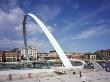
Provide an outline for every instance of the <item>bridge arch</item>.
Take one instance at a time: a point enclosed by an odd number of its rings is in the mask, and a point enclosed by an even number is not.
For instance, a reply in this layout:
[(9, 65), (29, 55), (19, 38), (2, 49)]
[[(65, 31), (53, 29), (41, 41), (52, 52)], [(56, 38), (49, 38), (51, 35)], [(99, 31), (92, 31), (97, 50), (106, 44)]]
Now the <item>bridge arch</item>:
[(31, 16), (39, 26), (40, 26), (44, 33), (47, 37), (51, 43), (58, 54), (61, 60), (66, 68), (72, 68), (72, 64), (71, 63), (65, 54), (56, 40), (47, 28), (42, 21), (33, 14), (30, 13), (24, 16), (23, 25), (23, 34), (25, 49), (25, 53), (28, 61), (29, 59), (28, 50), (27, 45), (26, 32), (26, 20), (28, 16)]

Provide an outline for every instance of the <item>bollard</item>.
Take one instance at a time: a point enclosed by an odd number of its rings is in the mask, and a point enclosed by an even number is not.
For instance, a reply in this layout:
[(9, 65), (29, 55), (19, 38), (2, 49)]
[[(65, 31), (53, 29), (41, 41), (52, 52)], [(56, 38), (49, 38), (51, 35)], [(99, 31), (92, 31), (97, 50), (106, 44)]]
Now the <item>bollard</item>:
[(32, 78), (32, 74), (30, 73), (28, 73), (28, 78), (31, 79)]
[(80, 77), (82, 77), (82, 74), (80, 70)]
[(40, 82), (41, 82), (39, 78), (39, 76), (37, 72), (36, 79), (37, 81)]
[(73, 72), (73, 76), (74, 75), (77, 73)]
[(95, 68), (94, 71), (95, 72), (96, 72)]
[(9, 74), (9, 80), (12, 80), (12, 76), (13, 75)]

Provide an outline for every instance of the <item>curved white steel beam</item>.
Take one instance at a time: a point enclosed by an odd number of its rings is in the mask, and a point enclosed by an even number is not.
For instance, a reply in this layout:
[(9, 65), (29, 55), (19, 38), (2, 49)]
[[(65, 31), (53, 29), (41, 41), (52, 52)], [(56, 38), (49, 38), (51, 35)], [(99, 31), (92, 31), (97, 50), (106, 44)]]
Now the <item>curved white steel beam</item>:
[(25, 51), (27, 52), (25, 52), (27, 55), (27, 60), (29, 58), (28, 53), (27, 45), (26, 36), (26, 29), (25, 25), (27, 16), (31, 16), (35, 21), (41, 28), (51, 43), (55, 49), (63, 63), (66, 68), (71, 68), (72, 66), (71, 62), (70, 62), (65, 54), (61, 48), (58, 43), (50, 32), (47, 28), (43, 23), (42, 21), (37, 18), (34, 14), (28, 13), (30, 14), (28, 14), (24, 17), (23, 26), (23, 33), (24, 37)]
[(27, 16), (31, 16), (35, 21), (41, 28), (51, 43), (58, 54), (61, 60), (66, 68), (74, 68), (72, 69), (83, 68), (85, 63), (85, 62), (81, 60), (78, 60), (74, 59), (74, 61), (79, 61), (83, 63), (83, 65), (76, 67), (78, 66), (72, 66), (71, 62), (69, 60), (65, 54), (56, 40), (47, 28), (41, 20), (37, 18), (34, 14), (28, 13), (30, 14), (25, 15), (23, 23), (23, 33), (24, 41), (25, 49), (25, 53), (27, 57), (27, 60), (29, 60), (29, 58), (27, 46), (26, 33), (26, 28), (25, 23), (26, 25), (26, 20)]

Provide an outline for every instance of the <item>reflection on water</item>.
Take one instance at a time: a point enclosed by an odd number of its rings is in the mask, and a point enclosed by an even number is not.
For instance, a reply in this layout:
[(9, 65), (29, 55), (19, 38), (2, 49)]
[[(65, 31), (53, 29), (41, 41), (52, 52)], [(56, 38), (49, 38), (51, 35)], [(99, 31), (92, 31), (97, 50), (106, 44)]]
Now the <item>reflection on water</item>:
[(100, 61), (102, 62), (98, 61), (97, 63), (99, 63), (99, 64), (102, 68), (108, 72), (110, 72), (110, 61)]
[(72, 62), (72, 66), (79, 66), (83, 65), (83, 63), (78, 61), (72, 61), (71, 64)]
[(53, 65), (53, 63), (51, 62), (45, 61), (41, 61), (43, 62), (34, 62), (30, 63), (16, 64), (0, 64), (0, 70), (5, 70), (16, 69), (20, 70), (25, 69), (23, 70), (30, 69), (48, 69), (52, 67)]
[[(51, 69), (49, 68), (54, 67), (57, 65), (49, 61), (43, 61), (41, 62), (34, 62), (30, 63), (18, 64), (0, 64), (0, 70), (7, 70), (16, 69), (21, 70), (24, 69), (22, 70), (33, 69)], [(96, 63), (100, 63), (99, 64), (104, 70), (109, 71), (110, 71), (110, 61), (106, 62), (102, 61), (100, 61)], [(94, 67), (93, 63), (92, 63), (89, 61), (85, 61), (86, 63), (84, 67), (86, 69), (94, 69)], [(78, 61), (74, 61), (72, 62), (71, 62), (73, 66), (79, 66), (83, 65), (83, 63)], [(60, 64), (60, 66), (61, 66), (61, 65)]]

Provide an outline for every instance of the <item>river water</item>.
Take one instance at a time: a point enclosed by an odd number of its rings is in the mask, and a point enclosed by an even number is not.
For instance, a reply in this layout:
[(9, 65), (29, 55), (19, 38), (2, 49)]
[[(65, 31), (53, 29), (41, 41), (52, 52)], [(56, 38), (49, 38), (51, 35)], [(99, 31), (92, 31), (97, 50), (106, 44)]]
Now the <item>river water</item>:
[(109, 71), (110, 71), (110, 61), (99, 61), (96, 63), (100, 63), (99, 64), (104, 70)]

